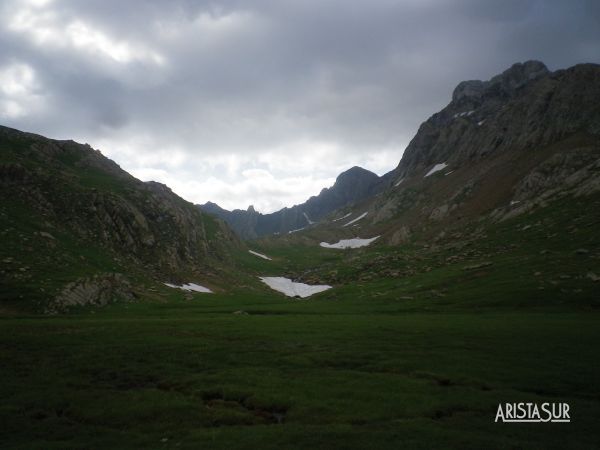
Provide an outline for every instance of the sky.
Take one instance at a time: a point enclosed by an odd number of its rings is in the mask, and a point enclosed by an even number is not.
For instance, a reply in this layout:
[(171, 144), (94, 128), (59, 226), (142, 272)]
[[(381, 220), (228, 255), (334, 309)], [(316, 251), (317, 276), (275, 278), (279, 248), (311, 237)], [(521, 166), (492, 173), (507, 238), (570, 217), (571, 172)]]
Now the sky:
[(221, 1), (163, 0), (3, 0), (0, 4), (0, 124), (54, 138), (88, 143), (138, 178), (163, 182), (185, 199), (195, 203), (214, 202), (228, 209), (254, 207), (264, 213), (302, 202), (332, 184), (339, 173), (357, 164), (381, 175), (393, 169), (421, 123), (449, 103), (453, 89), (462, 79), (489, 79), (517, 62), (537, 58), (553, 71), (583, 62), (600, 63), (600, 2), (596, 0), (333, 0), (225, 0)]

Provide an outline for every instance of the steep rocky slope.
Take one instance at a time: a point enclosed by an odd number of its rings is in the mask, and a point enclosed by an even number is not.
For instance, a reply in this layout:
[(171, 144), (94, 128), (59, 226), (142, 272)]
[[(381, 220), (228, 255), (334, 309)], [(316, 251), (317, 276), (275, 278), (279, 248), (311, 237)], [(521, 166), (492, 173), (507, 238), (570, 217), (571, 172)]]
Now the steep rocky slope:
[(269, 214), (262, 214), (258, 212), (251, 206), (246, 211), (242, 210), (228, 211), (211, 202), (201, 205), (200, 208), (225, 220), (240, 237), (250, 239), (266, 235), (278, 233), (287, 233), (291, 231), (305, 228), (338, 208), (355, 203), (375, 194), (381, 188), (380, 177), (364, 168), (354, 167), (339, 175), (332, 187), (323, 189), (319, 195), (311, 197), (304, 203)]
[[(427, 240), (458, 232), (468, 224), (498, 222), (523, 215), (565, 199), (594, 196), (600, 193), (600, 65), (583, 64), (550, 73), (541, 62), (529, 61), (514, 65), (504, 72), (488, 81), (464, 81), (457, 86), (448, 105), (423, 123), (407, 148), (397, 168), (382, 177), (380, 182), (386, 186), (380, 193), (352, 206), (341, 209), (324, 220), (315, 232), (287, 238), (309, 240), (315, 243), (324, 238), (331, 240), (359, 236), (365, 238), (381, 234), (378, 243), (401, 244), (415, 236)], [(350, 211), (349, 220), (367, 212), (365, 218), (349, 227), (343, 227), (332, 219)]]
[[(229, 250), (240, 244), (225, 224), (202, 212), (176, 195), (166, 186), (154, 182), (144, 183), (136, 179), (91, 147), (70, 141), (57, 141), (7, 128), (0, 127), (0, 216), (2, 239), (2, 300), (19, 303), (35, 299), (38, 304), (69, 303), (62, 290), (89, 293), (89, 302), (103, 303), (113, 295), (130, 298), (133, 294), (128, 278), (147, 277), (162, 280), (180, 280), (189, 275), (203, 276), (228, 258)], [(85, 303), (76, 295), (71, 297), (74, 304)]]
[(466, 81), (459, 84), (454, 91), (449, 105), (423, 123), (407, 148), (395, 173), (398, 177), (408, 176), (442, 161), (456, 167), (508, 151), (518, 152), (533, 151), (556, 142), (578, 132), (596, 135), (600, 133), (600, 105), (597, 100), (600, 94), (599, 65), (584, 64), (551, 73), (541, 62), (529, 61), (515, 65), (488, 81)]
[[(490, 215), (496, 220), (515, 216), (561, 196), (592, 194), (600, 188), (600, 65), (584, 64), (551, 73), (539, 62), (532, 61), (514, 66), (487, 82), (461, 82), (455, 90), (450, 104), (425, 122), (411, 142), (398, 166), (390, 175), (396, 186), (370, 206), (377, 211), (374, 222), (382, 222), (399, 215), (415, 227), (419, 224), (464, 222)], [(444, 168), (428, 176), (431, 170), (443, 164)]]
[(539, 60), (515, 64), (489, 81), (471, 80), (458, 83), (448, 105), (423, 123), (405, 151), (397, 167), (380, 178), (361, 168), (354, 168), (340, 175), (334, 186), (302, 204), (267, 215), (258, 214), (252, 207), (247, 211), (226, 211), (211, 203), (201, 206), (205, 210), (225, 219), (242, 238), (252, 238), (306, 228), (310, 221), (322, 221), (320, 229), (327, 229), (326, 216), (339, 209), (329, 220), (351, 211), (368, 214), (368, 219), (341, 232), (342, 237), (348, 237), (362, 228), (373, 227), (373, 233), (384, 234), (388, 242), (396, 244), (406, 240), (415, 229), (438, 231), (451, 224), (460, 224), (489, 215), (497, 220), (516, 216), (561, 195), (593, 193), (598, 190), (598, 155), (600, 128), (600, 66), (593, 64), (580, 64), (565, 70), (551, 72)]

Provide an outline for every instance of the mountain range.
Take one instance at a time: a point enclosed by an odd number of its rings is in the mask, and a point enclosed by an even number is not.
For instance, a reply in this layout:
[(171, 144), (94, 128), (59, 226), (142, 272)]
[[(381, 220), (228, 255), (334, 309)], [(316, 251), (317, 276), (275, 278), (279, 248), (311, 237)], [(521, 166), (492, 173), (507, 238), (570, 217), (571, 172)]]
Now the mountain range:
[(0, 128), (0, 226), (3, 242), (0, 298), (4, 307), (42, 309), (53, 313), (74, 305), (103, 304), (118, 298), (133, 298), (142, 295), (137, 287), (156, 282), (181, 282), (196, 278), (217, 289), (228, 287), (236, 276), (235, 259), (248, 245), (239, 239), (260, 239), (264, 246), (312, 245), (344, 239), (378, 237), (375, 244), (397, 246), (414, 241), (435, 242), (459, 235), (470, 225), (479, 224), (480, 235), (489, 225), (538, 211), (562, 199), (587, 198), (593, 206), (600, 188), (600, 65), (582, 64), (551, 73), (542, 62), (530, 61), (514, 65), (488, 81), (461, 81), (447, 106), (424, 121), (396, 167), (382, 177), (356, 166), (339, 175), (333, 185), (301, 204), (265, 215), (253, 209), (228, 211), (211, 202), (198, 206), (183, 200), (162, 184), (137, 180), (93, 148), (70, 141), (58, 141), (4, 127)]
[[(253, 210), (228, 212), (211, 203), (199, 207), (179, 197), (163, 184), (139, 181), (90, 146), (0, 127), (0, 342), (1, 448), (305, 448), (487, 448), (595, 448), (599, 445), (600, 387), (598, 380), (600, 249), (600, 65), (584, 64), (552, 72), (539, 62), (517, 63), (489, 81), (463, 81), (456, 88), (448, 105), (422, 123), (396, 167), (380, 177), (357, 166), (341, 174), (333, 185), (300, 205), (263, 215)], [(571, 423), (495, 423), (498, 406), (507, 402), (568, 405), (573, 413)]]
[(245, 239), (252, 239), (266, 235), (286, 233), (300, 230), (311, 225), (336, 209), (358, 202), (375, 194), (381, 190), (381, 179), (375, 174), (365, 169), (355, 166), (339, 175), (332, 187), (323, 189), (319, 195), (311, 197), (304, 203), (269, 214), (262, 214), (258, 212), (251, 206), (246, 210), (239, 210), (228, 211), (211, 202), (198, 206), (201, 210), (211, 213), (225, 220), (234, 231), (241, 237)]
[(380, 177), (357, 166), (340, 175), (333, 186), (302, 204), (264, 215), (252, 209), (227, 211), (210, 202), (199, 207), (225, 220), (237, 234), (246, 239), (275, 234), (283, 234), (314, 226), (336, 211), (338, 216), (348, 211), (347, 206), (362, 204), (360, 213), (368, 212), (368, 218), (359, 226), (376, 226), (374, 232), (386, 234), (389, 243), (398, 243), (406, 238), (412, 228), (429, 228), (431, 222), (441, 222), (446, 227), (449, 221), (466, 221), (484, 214), (492, 214), (499, 219), (522, 213), (558, 194), (596, 192), (598, 179), (596, 170), (600, 129), (600, 66), (593, 64), (580, 64), (565, 70), (551, 72), (539, 60), (515, 64), (502, 73), (487, 81), (471, 80), (459, 83), (452, 94), (451, 103), (425, 121), (409, 144), (396, 168)]

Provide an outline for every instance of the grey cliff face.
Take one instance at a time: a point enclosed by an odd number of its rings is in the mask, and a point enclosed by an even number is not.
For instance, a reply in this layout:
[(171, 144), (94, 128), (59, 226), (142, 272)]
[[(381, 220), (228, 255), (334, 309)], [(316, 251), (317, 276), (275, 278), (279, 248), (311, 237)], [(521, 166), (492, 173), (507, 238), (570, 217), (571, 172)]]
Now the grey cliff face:
[[(549, 72), (542, 63), (532, 61), (515, 65), (488, 81), (466, 81), (458, 85), (449, 104), (422, 124), (407, 148), (397, 168), (384, 176), (388, 188), (368, 206), (372, 224), (383, 228), (389, 224), (395, 224), (386, 239), (392, 245), (401, 244), (403, 237), (397, 228), (446, 231), (451, 227), (460, 227), (464, 224), (488, 218), (494, 221), (508, 220), (561, 199), (595, 195), (600, 190), (600, 64), (580, 64), (564, 70)], [(431, 169), (437, 166), (440, 170), (429, 176)]]
[(597, 134), (600, 130), (598, 109), (600, 66), (592, 64), (584, 64), (552, 73), (540, 62), (530, 61), (515, 65), (488, 81), (462, 81), (454, 91), (451, 102), (441, 111), (435, 114), (422, 124), (407, 148), (398, 166), (393, 172), (393, 178), (411, 176), (436, 164), (445, 162), (458, 166), (483, 158), (490, 154), (496, 154), (509, 150), (524, 150), (546, 145), (571, 133), (579, 131)]

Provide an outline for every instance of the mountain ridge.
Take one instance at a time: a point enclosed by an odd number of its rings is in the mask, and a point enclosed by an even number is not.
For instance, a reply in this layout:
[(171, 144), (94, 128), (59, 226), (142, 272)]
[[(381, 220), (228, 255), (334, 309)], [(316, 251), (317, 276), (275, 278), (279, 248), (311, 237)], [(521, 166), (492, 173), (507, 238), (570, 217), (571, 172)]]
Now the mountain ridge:
[(336, 176), (336, 181), (331, 187), (323, 188), (319, 194), (311, 197), (303, 203), (289, 207), (267, 214), (258, 213), (251, 205), (247, 210), (238, 209), (231, 211), (225, 210), (215, 203), (209, 201), (203, 205), (197, 205), (200, 209), (213, 214), (226, 221), (239, 236), (246, 239), (252, 239), (270, 234), (283, 234), (302, 229), (314, 223), (337, 209), (347, 206), (377, 193), (380, 187), (380, 177), (364, 168), (354, 166)]
[(379, 193), (337, 213), (350, 213), (348, 221), (367, 214), (351, 227), (340, 227), (338, 223), (324, 221), (317, 227), (289, 238), (291, 246), (296, 239), (314, 243), (357, 237), (382, 236), (374, 245), (400, 245), (417, 237), (433, 240), (452, 233), (461, 234), (461, 228), (473, 223), (492, 223), (531, 213), (560, 199), (593, 196), (600, 190), (600, 64), (582, 64), (551, 72), (538, 60), (516, 64), (488, 81), (470, 81), (457, 84), (449, 104), (422, 123), (396, 167), (380, 178)]
[[(402, 155), (397, 166), (380, 177), (370, 179), (367, 186), (359, 186), (360, 195), (350, 195), (343, 201), (329, 202), (315, 214), (309, 206), (319, 203), (320, 197), (328, 194), (327, 189), (304, 203), (263, 216), (252, 209), (228, 211), (210, 202), (199, 207), (222, 218), (244, 239), (252, 239), (272, 234), (301, 230), (310, 225), (309, 220), (321, 219), (338, 209), (348, 207), (395, 187), (406, 179), (414, 176), (437, 164), (448, 164), (454, 169), (461, 165), (472, 164), (503, 152), (525, 151), (530, 148), (547, 146), (568, 136), (581, 128), (581, 124), (588, 122), (586, 130), (592, 135), (600, 133), (600, 106), (588, 98), (598, 98), (599, 66), (590, 62), (551, 72), (541, 61), (529, 60), (513, 65), (486, 81), (470, 80), (459, 82), (453, 91), (448, 105), (424, 121)], [(344, 189), (352, 189), (353, 183), (342, 184), (340, 177), (358, 168), (353, 168), (339, 175), (334, 186), (337, 194), (343, 196)], [(370, 215), (379, 220), (388, 215), (391, 207), (389, 203), (383, 206), (384, 212), (374, 212)], [(309, 218), (302, 217), (305, 212)]]
[[(1, 297), (18, 302), (12, 295), (18, 285), (21, 290), (28, 279), (35, 287), (25, 288), (38, 307), (61, 308), (70, 302), (60, 292), (72, 282), (86, 287), (90, 303), (101, 302), (110, 297), (132, 297), (136, 277), (159, 281), (187, 281), (187, 277), (205, 277), (227, 261), (231, 249), (242, 245), (225, 224), (198, 209), (172, 192), (167, 186), (154, 182), (142, 182), (120, 168), (117, 164), (89, 146), (69, 140), (55, 140), (5, 127), (0, 127), (0, 180), (1, 192), (0, 221), (5, 242)], [(55, 274), (44, 282), (43, 273)]]

